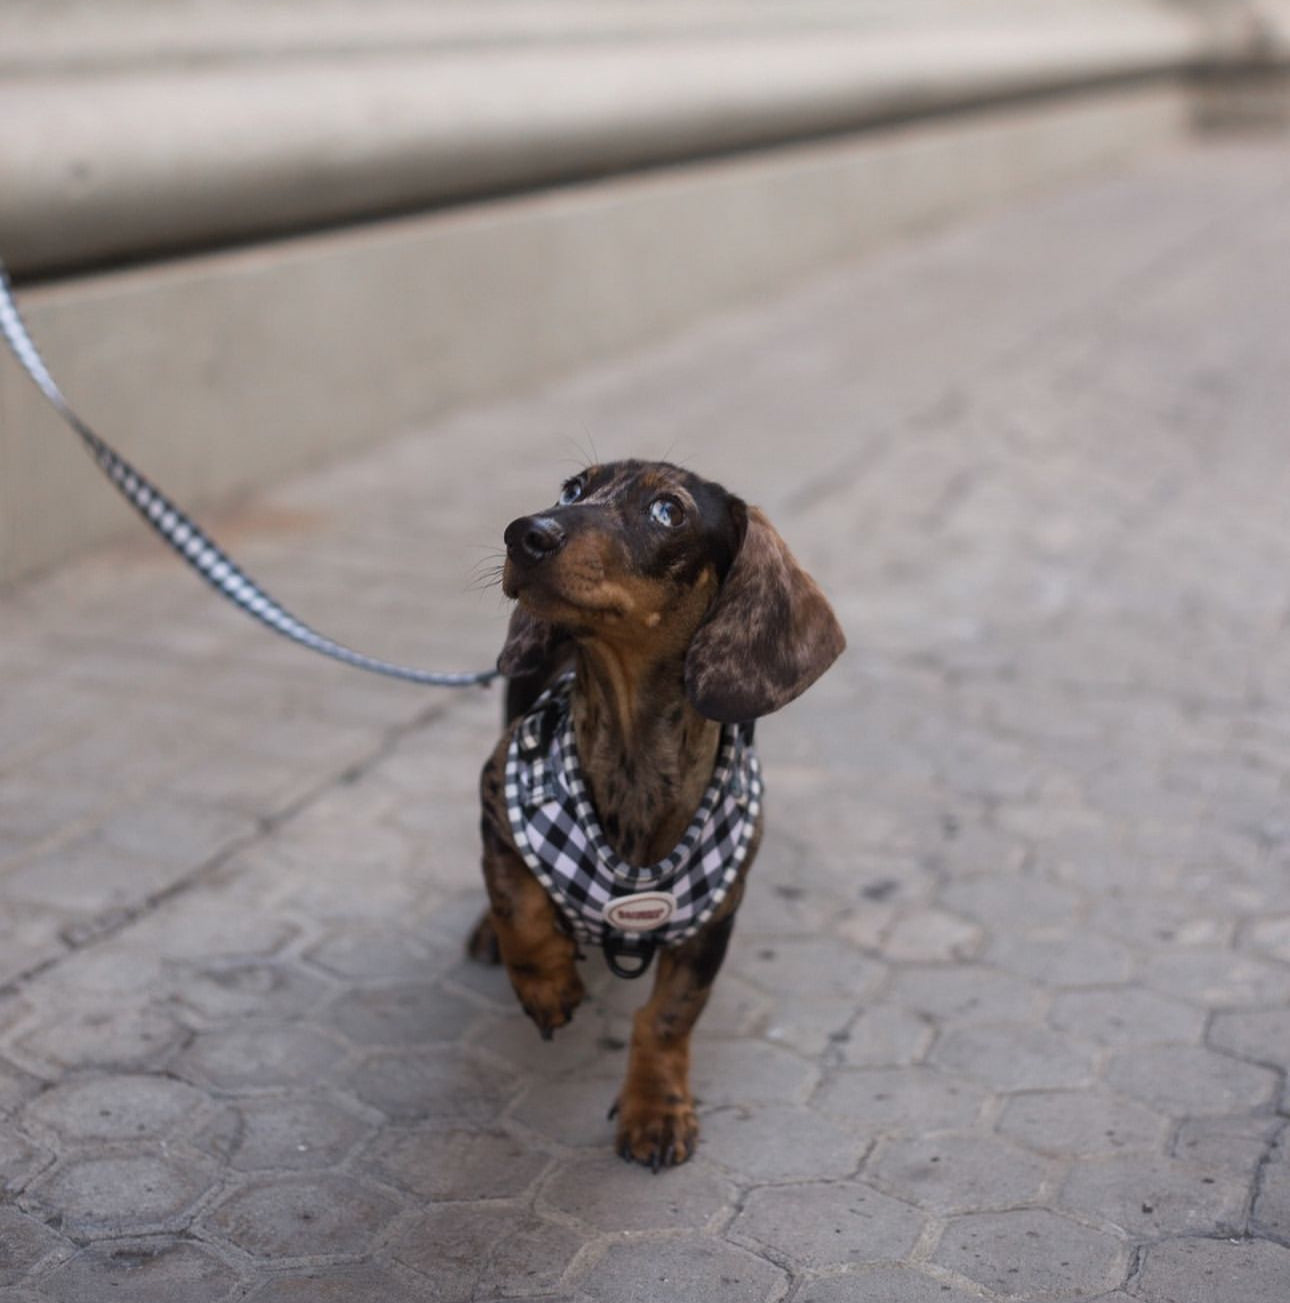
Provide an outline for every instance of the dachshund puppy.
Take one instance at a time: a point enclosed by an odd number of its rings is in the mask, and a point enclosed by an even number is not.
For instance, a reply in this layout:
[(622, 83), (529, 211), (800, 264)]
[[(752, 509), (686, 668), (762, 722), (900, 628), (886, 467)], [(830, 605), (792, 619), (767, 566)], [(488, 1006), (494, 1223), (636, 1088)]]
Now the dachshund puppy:
[(635, 977), (658, 958), (652, 994), (635, 1016), (626, 1078), (616, 1103), (618, 1153), (655, 1168), (683, 1162), (693, 1153), (699, 1131), (688, 1080), (690, 1035), (721, 965), (761, 832), (761, 777), (752, 743), (752, 722), (794, 700), (844, 650), (845, 638), (825, 598), (763, 515), (721, 487), (673, 465), (632, 460), (591, 467), (565, 483), (556, 506), (508, 525), (502, 590), (517, 602), (497, 666), (508, 678), (508, 728), (481, 773), (483, 868), (490, 906), (469, 942), (474, 957), (504, 964), (521, 1004), (545, 1039), (570, 1020), (585, 992), (575, 964), (585, 946), (601, 945), (614, 972)]

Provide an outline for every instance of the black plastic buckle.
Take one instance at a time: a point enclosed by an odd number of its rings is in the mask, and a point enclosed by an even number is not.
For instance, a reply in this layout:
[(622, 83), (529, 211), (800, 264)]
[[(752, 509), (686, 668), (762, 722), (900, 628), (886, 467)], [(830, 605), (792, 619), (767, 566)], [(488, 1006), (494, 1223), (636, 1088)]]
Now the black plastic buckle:
[[(638, 978), (649, 970), (658, 944), (651, 938), (641, 938), (645, 943), (645, 949), (632, 948), (628, 949), (618, 937), (607, 933), (602, 944), (604, 956), (610, 971), (620, 978), (631, 979)], [(629, 955), (639, 962), (635, 968), (623, 966), (622, 959)]]

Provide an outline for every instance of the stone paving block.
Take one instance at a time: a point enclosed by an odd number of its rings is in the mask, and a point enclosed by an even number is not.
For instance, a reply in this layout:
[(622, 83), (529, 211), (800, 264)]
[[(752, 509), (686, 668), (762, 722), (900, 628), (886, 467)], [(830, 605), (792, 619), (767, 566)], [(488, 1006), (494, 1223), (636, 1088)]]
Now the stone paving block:
[(202, 1215), (201, 1225), (255, 1258), (292, 1260), (319, 1257), (350, 1257), (370, 1252), (386, 1227), (402, 1209), (396, 1199), (349, 1175), (323, 1173), (261, 1177), (233, 1192)]
[(207, 1021), (252, 1017), (289, 1019), (302, 1016), (321, 1003), (330, 991), (329, 985), (291, 965), (276, 963), (235, 961), (208, 965), (197, 969), (186, 968), (175, 974), (171, 983), (175, 998)]
[(1061, 1090), (1022, 1093), (1008, 1098), (996, 1124), (1000, 1133), (1036, 1151), (1054, 1156), (1093, 1156), (1124, 1151), (1159, 1151), (1164, 1141), (1168, 1120), (1137, 1102), (1105, 1092)]
[(331, 722), (308, 718), (297, 712), (275, 712), (271, 729), (250, 729), (241, 725), (235, 713), (203, 711), (203, 715), (217, 740), (270, 759), (284, 759), (299, 764), (301, 756), (308, 757), (312, 769), (323, 774), (339, 774), (370, 756), (374, 740), (371, 728), (348, 727)]
[[(322, 881), (339, 884), (346, 866), (368, 886), (378, 888), (410, 866), (414, 853), (411, 842), (380, 822), (395, 802), (393, 796), (368, 788), (360, 781), (331, 786), (308, 804), (273, 843), (272, 859), (281, 866), (294, 870), (293, 879), (317, 878)], [(355, 916), (359, 920), (369, 917), (367, 910)]]
[(1216, 1014), (1210, 1025), (1207, 1041), (1213, 1047), (1254, 1063), (1273, 1065), (1290, 1071), (1290, 1009), (1285, 1008), (1222, 1011)]
[(379, 924), (388, 918), (415, 916), (423, 894), (408, 862), (411, 852), (404, 839), (389, 830), (358, 824), (352, 827), (339, 826), (325, 834), (303, 836), (299, 842), (276, 842), (259, 853), (274, 864), (286, 887), (280, 902), (285, 909), (331, 925), (341, 920)]
[(0, 982), (15, 982), (65, 954), (73, 940), (73, 932), (86, 920), (76, 919), (59, 909), (51, 909), (5, 900), (3, 913), (0, 917)]
[(708, 1040), (699, 1035), (692, 1046), (691, 1085), (696, 1100), (701, 1106), (712, 1107), (735, 1103), (752, 1104), (803, 1103), (818, 1079), (818, 1070), (807, 1060), (783, 1048), (752, 1040)]
[(1139, 893), (1118, 889), (1095, 900), (1089, 923), (1098, 930), (1138, 948), (1145, 946), (1160, 950), (1182, 947), (1206, 947), (1223, 946), (1230, 942), (1234, 927), (1233, 922), (1201, 908), (1186, 897), (1172, 898), (1163, 892)]
[(183, 1029), (167, 1014), (149, 1005), (136, 1005), (118, 998), (77, 1002), (71, 1009), (64, 1004), (52, 1009), (43, 1004), (36, 1009), (40, 1020), (34, 1029), (19, 1036), (14, 1045), (29, 1060), (52, 1068), (129, 1071), (165, 1064), (184, 1039)]
[(29, 855), (61, 833), (72, 832), (76, 826), (92, 818), (110, 804), (112, 798), (105, 792), (102, 782), (54, 782), (36, 772), (5, 775), (3, 798), (0, 802), (0, 863)]
[(166, 777), (163, 782), (164, 791), (180, 800), (194, 800), (241, 815), (262, 818), (279, 814), (308, 796), (323, 776), (311, 766), (302, 766), (299, 757), (291, 759), (261, 755), (251, 750), (226, 743), (177, 772)]
[(968, 1214), (949, 1223), (931, 1260), (973, 1280), (1004, 1299), (1031, 1301), (1042, 1297), (1087, 1298), (1107, 1292), (1122, 1281), (1127, 1262), (1126, 1246), (1113, 1235), (1096, 1231), (1044, 1209)]
[(437, 975), (440, 968), (435, 947), (422, 935), (396, 926), (382, 926), (378, 923), (370, 925), (348, 924), (334, 926), (328, 934), (304, 953), (308, 961), (331, 974), (361, 981), (426, 981)]
[(240, 959), (267, 958), (282, 950), (298, 933), (297, 925), (277, 915), (261, 901), (252, 910), (238, 904), (229, 890), (208, 880), (189, 899), (200, 902), (200, 909), (183, 908), (180, 901), (165, 903), (153, 913), (134, 922), (129, 933), (130, 953), (146, 952), (164, 959), (191, 963), (203, 960), (220, 960), (227, 963)]
[(223, 1109), (192, 1137), (193, 1143), (237, 1171), (282, 1170), (310, 1170), (337, 1165), (372, 1129), (372, 1124), (356, 1116), (352, 1108), (343, 1108), (328, 1100), (305, 1097), (251, 1099)]
[[(717, 1038), (752, 1035), (767, 1023), (774, 1001), (733, 973), (723, 972), (714, 986), (698, 1026), (697, 1036)], [(643, 1002), (644, 992), (636, 992), (632, 1008)], [(620, 988), (627, 984), (615, 981), (613, 986)]]
[(704, 1157), (756, 1183), (853, 1176), (868, 1146), (868, 1141), (839, 1127), (815, 1111), (804, 1107), (771, 1105), (756, 1107), (727, 1107), (703, 1114), (701, 1141)]
[(929, 1056), (929, 1062), (949, 1071), (977, 1079), (1005, 1091), (1049, 1089), (1086, 1084), (1093, 1077), (1093, 1057), (1090, 1048), (1079, 1042), (1043, 1029), (1022, 1024), (999, 1024), (948, 1030), (936, 1043)]
[(173, 1232), (185, 1227), (197, 1202), (219, 1182), (219, 1173), (211, 1161), (154, 1145), (153, 1152), (68, 1156), (27, 1190), (23, 1205), (44, 1218), (58, 1218), (66, 1233), (86, 1239)]
[(362, 1101), (381, 1111), (392, 1121), (406, 1123), (432, 1119), (446, 1125), (478, 1125), (492, 1122), (518, 1090), (518, 1081), (507, 1069), (485, 1063), (461, 1049), (444, 1047), (433, 1050), (411, 1050), (401, 1054), (383, 1051), (368, 1054), (349, 1075), (349, 1085)]
[(0, 1193), (17, 1193), (53, 1162), (53, 1153), (32, 1143), (12, 1129), (0, 1132)]
[(1153, 1239), (1172, 1234), (1241, 1234), (1249, 1186), (1220, 1169), (1196, 1167), (1160, 1155), (1132, 1155), (1079, 1160), (1072, 1168), (1059, 1194), (1059, 1205), (1085, 1217), (1110, 1223), (1134, 1238)]
[(1148, 1247), (1141, 1267), (1130, 1286), (1130, 1294), (1143, 1303), (1230, 1303), (1234, 1300), (1275, 1300), (1284, 1297), (1286, 1283), (1290, 1278), (1290, 1249), (1264, 1240), (1240, 1240), (1201, 1238), (1168, 1240)]
[(910, 1068), (846, 1070), (832, 1073), (810, 1102), (814, 1109), (867, 1135), (934, 1131), (972, 1125), (986, 1098), (986, 1092), (977, 1084), (930, 1067), (916, 1066)]
[(555, 1081), (533, 1080), (507, 1115), (545, 1138), (571, 1147), (611, 1145), (616, 1129), (608, 1120), (608, 1111), (616, 1099), (621, 1085), (621, 1076), (587, 1076)]
[(598, 1303), (651, 1303), (660, 1298), (703, 1299), (705, 1303), (767, 1303), (781, 1297), (787, 1284), (787, 1274), (766, 1261), (736, 1247), (705, 1238), (687, 1236), (610, 1244), (600, 1257), (576, 1279), (579, 1290)]
[[(0, 1033), (6, 1033), (31, 1013), (31, 1006), (24, 1000), (13, 994), (0, 995)], [(0, 1107), (3, 1107), (3, 1097), (0, 1095)]]
[(102, 1303), (111, 1298), (133, 1303), (224, 1303), (240, 1280), (238, 1273), (205, 1247), (189, 1242), (175, 1242), (159, 1238), (130, 1241), (112, 1241), (88, 1247), (41, 1281), (41, 1296), (55, 1303)]
[(468, 993), (500, 1013), (513, 1013), (517, 1007), (517, 999), (502, 966), (484, 965), (463, 956), (463, 943), (458, 937), (452, 947), (451, 957), (445, 959), (446, 965), (444, 972), (445, 981), (453, 989)]
[(945, 1023), (960, 1027), (978, 1023), (1023, 1022), (1032, 1019), (1043, 1004), (1033, 985), (1013, 975), (975, 963), (950, 967), (919, 967), (903, 968), (893, 974), (889, 996), (904, 1006)]
[[(926, 856), (932, 867), (952, 880), (967, 879), (983, 873), (1001, 876), (1018, 884), (1023, 880), (1018, 876), (1026, 860), (1027, 848), (1024, 841), (1010, 835), (1000, 827), (979, 822), (961, 811), (957, 813), (947, 812), (942, 817), (942, 837), (937, 847)], [(957, 912), (972, 914), (970, 910), (961, 909), (959, 898), (943, 895), (942, 901)], [(993, 919), (978, 917), (978, 921), (993, 927)], [(1049, 708), (1048, 719), (1054, 714)]]
[(338, 999), (327, 1011), (327, 1021), (348, 1039), (358, 1045), (408, 1045), (435, 1042), (450, 1042), (459, 1039), (479, 1016), (475, 1006), (439, 987), (424, 983), (406, 983), (392, 986), (366, 987), (350, 991)]
[(507, 1018), (495, 1018), (482, 1025), (477, 1010), (469, 1042), (506, 1061), (523, 1077), (564, 1079), (590, 1072), (611, 1072), (617, 1067), (625, 1068), (625, 1051), (631, 1036), (631, 1020), (607, 1021), (591, 1001), (584, 1001), (570, 1024), (560, 1029), (551, 1042), (543, 1041), (532, 1020), (519, 1011)]
[(1205, 1027), (1205, 1011), (1144, 989), (1126, 985), (1111, 988), (1061, 992), (1054, 998), (1047, 1020), (1056, 1031), (1107, 1046), (1137, 1046), (1157, 1042), (1198, 1043)]
[(845, 944), (830, 937), (790, 937), (744, 942), (736, 936), (727, 961), (732, 969), (777, 1000), (797, 994), (813, 998), (832, 998), (855, 1007), (872, 992), (884, 974), (881, 966)]
[(897, 962), (930, 963), (972, 959), (983, 945), (984, 933), (980, 926), (944, 910), (926, 909), (899, 916), (888, 931), (882, 949), (884, 958)]
[(903, 1066), (921, 1061), (934, 1039), (935, 1029), (930, 1017), (884, 1003), (863, 1011), (850, 1028), (832, 1038), (834, 1046), (847, 1066), (859, 1067)]
[(128, 856), (143, 858), (163, 858), (167, 862), (195, 869), (216, 855), (248, 837), (255, 829), (254, 819), (204, 802), (184, 801), (153, 796), (148, 799), (117, 810), (99, 826), (98, 834), (106, 845)]
[(2, 878), (3, 899), (56, 908), (84, 916), (93, 916), (139, 904), (195, 872), (197, 864), (167, 857), (162, 846), (147, 854), (121, 850), (91, 834), (60, 848), (35, 855)]
[(0, 983), (19, 983), (35, 973), (45, 971), (85, 941), (101, 933), (105, 925), (111, 925), (114, 920), (112, 911), (98, 917), (75, 915), (65, 911), (26, 906), (19, 903), (5, 903), (4, 918), (0, 923)]
[(0, 1286), (19, 1284), (30, 1270), (42, 1261), (56, 1254), (71, 1252), (71, 1246), (44, 1223), (9, 1206), (0, 1206)]
[(857, 1005), (852, 999), (826, 995), (812, 996), (799, 993), (784, 995), (771, 1001), (762, 1036), (767, 1041), (790, 1048), (806, 1058), (816, 1058), (833, 1045), (844, 1041), (857, 1015)]
[(337, 1265), (305, 1272), (276, 1273), (246, 1295), (246, 1303), (436, 1303), (433, 1288), (425, 1281), (409, 1281), (397, 1278), (388, 1270), (368, 1265), (353, 1266)]
[(1255, 1108), (1271, 1099), (1279, 1080), (1274, 1072), (1199, 1047), (1166, 1045), (1121, 1051), (1112, 1058), (1105, 1071), (1106, 1083), (1166, 1114), (1229, 1114), (1243, 1108)]
[(1081, 894), (1071, 888), (1039, 877), (1001, 874), (995, 871), (959, 879), (947, 885), (939, 897), (950, 908), (983, 924), (993, 933), (1023, 933), (1038, 928), (1072, 925), (1079, 915), (1082, 903)]
[(1055, 988), (1075, 988), (1096, 987), (1129, 981), (1135, 973), (1135, 958), (1128, 947), (1112, 939), (1085, 931), (1073, 932), (1067, 928), (997, 935), (984, 951), (984, 957), (995, 966)]
[(289, 1024), (281, 1026), (237, 1027), (198, 1034), (176, 1062), (176, 1071), (193, 1081), (222, 1091), (245, 1092), (295, 1086), (313, 1086), (332, 1079), (346, 1058), (346, 1051), (334, 1039), (307, 1025)]
[(118, 1141), (166, 1135), (204, 1106), (208, 1098), (200, 1091), (183, 1082), (161, 1076), (119, 1075), (67, 1079), (29, 1104), (23, 1116), (27, 1124), (73, 1141)]
[(924, 1218), (915, 1208), (856, 1181), (788, 1185), (751, 1192), (727, 1233), (738, 1241), (752, 1241), (780, 1253), (809, 1269), (899, 1259), (907, 1256), (922, 1233)]
[(1284, 1129), (1268, 1151), (1268, 1161), (1261, 1171), (1253, 1213), (1253, 1222), (1259, 1234), (1274, 1238), (1284, 1244), (1290, 1241), (1290, 1150), (1287, 1134)]
[(824, 932), (838, 907), (838, 898), (821, 882), (807, 871), (802, 871), (802, 861), (809, 859), (809, 848), (789, 838), (786, 833), (770, 824), (763, 839), (760, 863), (773, 865), (772, 871), (763, 877), (760, 870), (740, 906), (736, 933), (744, 940), (767, 937), (817, 936)]
[(160, 959), (133, 945), (123, 945), (107, 940), (69, 954), (55, 969), (46, 975), (43, 990), (73, 999), (108, 995), (136, 996), (154, 994), (163, 984), (163, 965)]
[(1290, 964), (1290, 915), (1283, 914), (1278, 917), (1259, 920), (1247, 926), (1240, 941), (1246, 947), (1270, 958)]
[(494, 1206), (442, 1205), (427, 1209), (414, 1225), (394, 1242), (390, 1251), (395, 1260), (422, 1275), (432, 1286), (434, 1298), (442, 1303), (464, 1303), (468, 1300), (555, 1292), (585, 1237), (562, 1225), (546, 1221), (526, 1210)]
[(541, 1206), (604, 1231), (640, 1231), (686, 1229), (702, 1230), (734, 1201), (728, 1182), (702, 1160), (692, 1160), (666, 1173), (667, 1180), (641, 1181), (642, 1172), (609, 1150), (561, 1162), (542, 1188)]
[(1143, 977), (1148, 985), (1164, 994), (1187, 1000), (1206, 1008), (1229, 1008), (1264, 1005), (1283, 1005), (1290, 1002), (1290, 968), (1231, 950), (1197, 948), (1151, 956), (1144, 962)]
[(366, 1150), (356, 1165), (384, 1183), (396, 1186), (421, 1199), (474, 1200), (512, 1198), (522, 1195), (550, 1165), (549, 1156), (500, 1131), (398, 1129), (385, 1129)]
[(1177, 1129), (1172, 1149), (1173, 1155), (1183, 1161), (1223, 1169), (1251, 1182), (1258, 1167), (1281, 1124), (1279, 1118), (1261, 1114), (1237, 1114), (1232, 1116), (1201, 1117), (1184, 1121)]
[(866, 1163), (863, 1176), (884, 1190), (908, 1202), (940, 1214), (1008, 1207), (1035, 1201), (1043, 1187), (1056, 1176), (1056, 1164), (988, 1135), (961, 1134), (930, 1137), (918, 1136), (883, 1140)]
[(857, 1303), (861, 1300), (879, 1300), (883, 1303), (979, 1303), (981, 1294), (948, 1283), (941, 1277), (917, 1268), (904, 1266), (875, 1266), (807, 1282), (797, 1296), (798, 1303)]

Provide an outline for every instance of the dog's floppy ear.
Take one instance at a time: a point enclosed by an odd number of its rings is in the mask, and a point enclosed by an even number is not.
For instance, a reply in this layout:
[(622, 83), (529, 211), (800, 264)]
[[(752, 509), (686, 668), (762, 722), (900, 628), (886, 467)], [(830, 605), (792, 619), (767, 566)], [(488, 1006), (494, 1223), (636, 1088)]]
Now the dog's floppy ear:
[(801, 569), (784, 542), (759, 509), (749, 508), (743, 542), (709, 613), (691, 643), (686, 659), (685, 682), (688, 699), (703, 716), (725, 723), (744, 723), (777, 710), (801, 694), (832, 664), (845, 647), (845, 637), (830, 606), (815, 582)]
[(522, 606), (516, 605), (510, 617), (506, 639), (497, 660), (497, 669), (507, 678), (520, 678), (542, 673), (548, 669), (559, 646), (568, 637), (549, 623), (530, 613)]

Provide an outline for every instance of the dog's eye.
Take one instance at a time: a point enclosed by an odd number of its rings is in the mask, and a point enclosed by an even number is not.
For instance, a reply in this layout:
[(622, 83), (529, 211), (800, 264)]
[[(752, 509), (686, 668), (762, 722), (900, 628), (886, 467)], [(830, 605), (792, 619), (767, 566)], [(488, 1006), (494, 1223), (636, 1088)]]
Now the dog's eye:
[(684, 510), (679, 502), (675, 498), (664, 496), (655, 499), (650, 503), (649, 512), (651, 519), (656, 523), (668, 528), (676, 528), (684, 521)]
[(576, 476), (564, 482), (558, 501), (560, 506), (566, 506), (577, 502), (583, 495), (585, 486), (581, 476)]

